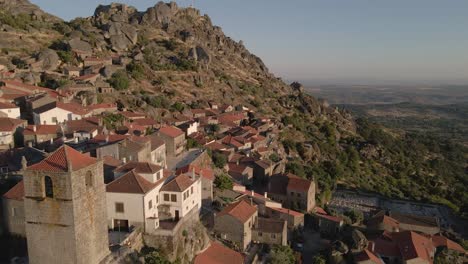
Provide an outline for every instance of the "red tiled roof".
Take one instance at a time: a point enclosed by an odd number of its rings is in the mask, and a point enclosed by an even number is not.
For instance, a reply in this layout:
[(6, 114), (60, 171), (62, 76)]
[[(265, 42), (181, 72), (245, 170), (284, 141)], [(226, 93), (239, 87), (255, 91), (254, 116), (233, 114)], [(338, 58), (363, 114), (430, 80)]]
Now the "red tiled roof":
[(301, 213), (296, 211), (284, 208), (279, 208), (269, 207), (270, 209), (280, 212), (284, 214), (288, 214), (293, 216), (296, 217), (302, 217), (305, 215)]
[(19, 182), (7, 192), (3, 195), (3, 198), (9, 199), (22, 201), (24, 197), (24, 181), (22, 180)]
[(122, 165), (122, 162), (119, 160), (111, 156), (105, 156), (101, 159), (103, 159), (104, 165), (105, 165), (113, 167), (118, 167)]
[(229, 172), (233, 172), (241, 174), (245, 173), (244, 172), (247, 168), (247, 166), (243, 165), (238, 165), (234, 163), (229, 163), (228, 166), (228, 170)]
[(339, 223), (343, 221), (344, 220), (340, 217), (328, 215), (317, 214), (317, 216), (321, 218), (326, 219), (333, 222)]
[(85, 75), (78, 77), (76, 77), (75, 80), (84, 80), (91, 79), (98, 76), (100, 74), (87, 74), (89, 75)]
[(443, 236), (437, 235), (432, 237), (432, 241), (435, 247), (444, 247), (451, 250), (457, 251), (461, 253), (466, 253), (465, 249), (462, 246), (455, 242)]
[(141, 176), (133, 170), (113, 181), (106, 186), (106, 192), (119, 193), (145, 194), (152, 189), (159, 184), (154, 184), (147, 180), (142, 176)]
[(88, 109), (94, 110), (101, 109), (110, 109), (117, 108), (116, 104), (110, 103), (103, 103), (99, 104), (93, 104), (88, 106)]
[(4, 117), (0, 117), (0, 131), (7, 132), (11, 132), (17, 128), (18, 127), (25, 123), (25, 121), (20, 119), (16, 119)]
[(17, 108), (19, 107), (11, 103), (0, 102), (0, 109), (6, 109)]
[(148, 118), (140, 118), (142, 119), (137, 119), (133, 121), (133, 125), (134, 124), (141, 126), (154, 126), (158, 124), (154, 119)]
[(387, 226), (393, 227), (394, 228), (398, 228), (399, 226), (399, 222), (393, 218), (388, 216), (384, 214), (377, 216), (370, 219), (368, 224), (371, 225), (377, 225), (381, 223), (382, 223)]
[(197, 255), (194, 260), (194, 264), (244, 264), (244, 258), (242, 254), (226, 247), (217, 242), (212, 242), (210, 246), (204, 251)]
[(57, 108), (58, 108), (71, 112), (78, 115), (84, 115), (89, 113), (90, 111), (90, 110), (76, 103), (68, 103), (56, 102)]
[(90, 142), (95, 143), (102, 143), (107, 141), (109, 143), (113, 143), (121, 141), (126, 139), (130, 136), (126, 135), (122, 135), (116, 134), (109, 135), (101, 134), (94, 137), (94, 138), (90, 140)]
[(196, 175), (200, 176), (209, 180), (214, 181), (215, 179), (214, 171), (210, 168), (203, 168), (199, 166), (188, 164), (190, 165), (187, 165), (178, 169), (177, 168), (176, 174), (178, 175), (184, 173), (190, 173), (193, 171), (194, 171)]
[[(28, 125), (23, 132), (24, 135), (45, 135), (58, 134), (56, 133), (60, 130), (60, 126), (58, 125)], [(36, 129), (36, 131), (34, 131), (34, 126)]]
[(185, 133), (181, 130), (175, 127), (171, 126), (167, 126), (160, 129), (159, 132), (164, 134), (170, 137), (175, 138), (179, 136), (184, 134)]
[[(75, 171), (86, 167), (96, 163), (96, 159), (82, 153), (66, 145), (64, 145), (40, 162), (31, 166), (26, 169), (28, 170), (37, 171), (60, 172)], [(71, 165), (71, 168), (68, 166)]]
[(329, 214), (325, 211), (325, 210), (320, 207), (315, 207), (315, 213), (325, 215)]
[(308, 191), (311, 185), (311, 181), (306, 179), (301, 178), (293, 174), (289, 173), (285, 176), (287, 176), (289, 180), (288, 181), (287, 189), (289, 190), (293, 190), (297, 191), (306, 192)]
[(184, 191), (191, 186), (194, 182), (190, 177), (184, 174), (180, 174), (182, 175), (177, 176), (161, 188), (161, 191), (174, 192), (182, 192)]
[(254, 206), (243, 200), (240, 201), (232, 204), (231, 204), (224, 208), (217, 216), (218, 217), (225, 215), (229, 215), (237, 219), (243, 223), (250, 219), (252, 215), (256, 212), (257, 212), (257, 208)]
[(434, 247), (431, 241), (427, 238), (414, 232), (410, 231), (406, 231), (393, 234), (395, 240), (397, 244), (403, 259), (406, 261), (417, 258), (420, 258), (432, 263), (431, 254), (434, 250)]
[(215, 141), (213, 142), (212, 142), (206, 145), (207, 148), (213, 150), (222, 150), (228, 148), (226, 145), (219, 143)]
[(355, 261), (358, 262), (370, 261), (373, 263), (377, 264), (381, 264), (385, 263), (374, 254), (368, 250), (367, 249), (363, 249), (365, 250), (359, 253), (359, 254), (355, 256)]
[(280, 194), (285, 194), (291, 190), (293, 191), (307, 193), (310, 188), (312, 183), (310, 180), (304, 179), (290, 173), (286, 174), (279, 174), (271, 176), (269, 190), (269, 192)]
[(133, 161), (125, 164), (116, 169), (115, 172), (127, 172), (133, 170), (138, 173), (147, 174), (153, 174), (161, 170), (163, 168), (159, 166), (158, 165), (147, 162), (137, 162)]
[(369, 244), (369, 249), (373, 249), (371, 243), (374, 243), (374, 250), (373, 252), (385, 257), (400, 257), (400, 251), (398, 247), (394, 241), (392, 241), (385, 239), (381, 238), (377, 238)]

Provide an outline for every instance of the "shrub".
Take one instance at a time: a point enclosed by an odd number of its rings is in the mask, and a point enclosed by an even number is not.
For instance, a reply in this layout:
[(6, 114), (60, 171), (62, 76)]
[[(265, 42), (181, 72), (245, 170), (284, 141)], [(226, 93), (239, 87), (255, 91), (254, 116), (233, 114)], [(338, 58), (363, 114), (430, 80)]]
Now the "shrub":
[(232, 189), (233, 185), (233, 181), (232, 180), (228, 175), (224, 174), (219, 174), (221, 175), (216, 176), (214, 183), (219, 189), (223, 190), (228, 189)]
[(270, 256), (267, 263), (272, 264), (293, 264), (295, 263), (295, 259), (293, 251), (289, 246), (284, 246), (274, 245), (270, 252)]
[(127, 75), (124, 70), (119, 70), (113, 74), (109, 80), (109, 82), (113, 88), (114, 88), (117, 90), (124, 90), (128, 89), (130, 82)]
[(133, 62), (129, 64), (128, 64), (126, 68), (127, 70), (130, 74), (130, 76), (136, 80), (141, 80), (145, 78), (145, 69), (143, 65), (138, 63)]
[(221, 168), (222, 168), (226, 165), (227, 161), (227, 160), (226, 156), (220, 153), (216, 152), (212, 154), (212, 159), (216, 167)]

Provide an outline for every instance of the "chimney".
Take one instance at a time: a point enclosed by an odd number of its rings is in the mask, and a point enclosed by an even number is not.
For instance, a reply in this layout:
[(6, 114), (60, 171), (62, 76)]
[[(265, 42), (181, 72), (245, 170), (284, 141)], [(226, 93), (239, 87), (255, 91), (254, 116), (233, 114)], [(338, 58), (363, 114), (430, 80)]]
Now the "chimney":
[(22, 170), (26, 170), (27, 166), (27, 161), (25, 157), (26, 156), (22, 156), (21, 165), (22, 163)]
[(75, 143), (79, 143), (79, 138), (77, 137), (75, 137), (75, 141), (74, 139)]
[(264, 198), (268, 199), (266, 198), (268, 198), (268, 193), (266, 191), (264, 194)]
[(254, 192), (255, 191), (251, 190), (251, 196), (254, 196)]
[(195, 168), (192, 168), (192, 172), (191, 177), (192, 181), (195, 181)]
[(254, 199), (250, 198), (250, 205), (253, 206), (253, 200)]
[(374, 254), (375, 248), (375, 242), (371, 241), (370, 243), (369, 241), (371, 252), (373, 252)]
[(36, 125), (33, 125), (33, 132), (36, 132), (37, 130), (37, 129)]
[(109, 141), (109, 135), (106, 135), (105, 140), (106, 143), (110, 142)]
[(126, 159), (127, 161), (126, 157), (123, 157), (122, 160), (123, 164), (126, 164)]
[(53, 138), (50, 138), (50, 144), (53, 144)]

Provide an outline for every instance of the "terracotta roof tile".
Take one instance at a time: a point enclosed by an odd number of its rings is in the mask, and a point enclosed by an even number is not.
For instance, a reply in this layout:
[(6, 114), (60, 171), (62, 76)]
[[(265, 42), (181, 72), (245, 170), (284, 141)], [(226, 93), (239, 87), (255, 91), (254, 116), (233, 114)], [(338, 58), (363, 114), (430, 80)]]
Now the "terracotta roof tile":
[(282, 233), (285, 226), (285, 222), (284, 220), (280, 220), (268, 218), (265, 218), (259, 217), (257, 221), (257, 225), (253, 227), (256, 230), (267, 233)]
[(268, 207), (273, 210), (281, 213), (290, 215), (296, 217), (303, 217), (304, 215), (305, 214), (296, 211), (284, 208), (280, 208)]
[(383, 264), (385, 263), (374, 254), (370, 251), (366, 249), (363, 249), (365, 250), (359, 253), (359, 254), (355, 256), (355, 260), (356, 262), (360, 262), (369, 261), (375, 264)]
[(19, 107), (14, 104), (10, 103), (0, 102), (0, 109), (8, 109), (17, 108)]
[(241, 200), (241, 201), (231, 204), (224, 208), (217, 216), (218, 217), (225, 215), (229, 215), (237, 219), (243, 223), (250, 219), (253, 214), (257, 212), (257, 208), (254, 206), (243, 200)]
[(9, 199), (22, 201), (24, 197), (24, 181), (22, 180), (19, 182), (14, 186), (7, 192), (3, 195), (3, 198)]
[(427, 238), (414, 232), (410, 231), (401, 232), (395, 233), (393, 235), (396, 242), (400, 251), (402, 258), (406, 261), (411, 260), (416, 258), (420, 258), (432, 263), (431, 254), (434, 250), (434, 247), (431, 241)]
[(137, 173), (133, 170), (113, 181), (106, 186), (106, 192), (119, 193), (145, 194), (159, 184), (154, 184), (147, 180), (142, 176)]
[(164, 127), (159, 130), (159, 133), (161, 133), (173, 138), (175, 138), (179, 136), (184, 134), (185, 133), (181, 130), (175, 127), (171, 126), (166, 126), (168, 127)]
[(199, 166), (188, 164), (190, 165), (187, 165), (178, 169), (177, 169), (176, 173), (177, 175), (185, 173), (188, 174), (192, 173), (194, 171), (196, 175), (200, 176), (209, 180), (214, 181), (215, 179), (214, 171), (210, 168), (203, 168)]
[(16, 119), (4, 117), (0, 117), (0, 131), (9, 132), (10, 132), (17, 129), (16, 128), (24, 124), (25, 124), (26, 121), (20, 119)]
[[(93, 164), (97, 162), (97, 160), (87, 155), (83, 154), (76, 150), (66, 145), (64, 145), (40, 162), (31, 166), (26, 169), (29, 170), (38, 171), (61, 172), (67, 172), (71, 170), (74, 171), (84, 168)], [(67, 166), (69, 165), (73, 166), (70, 168)]]
[(212, 242), (210, 246), (204, 251), (197, 255), (194, 260), (194, 264), (244, 264), (244, 258), (242, 254), (226, 247), (217, 242)]
[(444, 247), (448, 249), (457, 251), (461, 253), (466, 253), (466, 251), (462, 246), (455, 242), (443, 236), (437, 235), (432, 237), (432, 240), (435, 247)]
[(190, 177), (184, 174), (180, 174), (182, 175), (177, 176), (173, 179), (164, 185), (161, 189), (161, 191), (174, 192), (182, 192), (184, 191), (191, 186), (194, 182)]
[[(58, 125), (28, 125), (23, 132), (24, 135), (46, 135), (57, 134), (60, 130), (60, 126)], [(34, 130), (35, 127), (35, 132)]]
[(162, 167), (158, 166), (158, 165), (147, 162), (137, 162), (133, 161), (125, 164), (116, 169), (115, 168), (115, 172), (127, 172), (133, 170), (137, 173), (148, 174), (153, 174), (162, 170)]
[(105, 165), (112, 167), (118, 167), (122, 165), (122, 162), (119, 160), (111, 156), (105, 156), (101, 159), (103, 159), (104, 166)]

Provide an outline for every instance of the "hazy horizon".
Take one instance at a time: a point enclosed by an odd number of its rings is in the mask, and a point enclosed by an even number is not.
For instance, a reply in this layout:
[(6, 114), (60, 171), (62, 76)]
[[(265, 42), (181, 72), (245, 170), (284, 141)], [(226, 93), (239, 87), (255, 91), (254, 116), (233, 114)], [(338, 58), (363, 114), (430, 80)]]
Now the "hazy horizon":
[[(200, 0), (195, 2), (195, 7), (210, 16), (214, 24), (220, 26), (226, 34), (236, 40), (242, 40), (249, 50), (260, 57), (271, 71), (285, 80), (297, 80), (309, 85), (331, 84), (404, 85), (420, 85), (468, 84), (468, 35), (466, 31), (468, 24), (468, 1), (455, 1), (417, 0), (411, 1), (397, 0), (389, 2), (362, 0), (347, 1), (329, 0), (297, 0), (292, 5), (279, 0), (231, 1)], [(85, 5), (79, 1), (63, 0), (59, 2), (55, 0), (31, 0), (46, 11), (67, 20), (80, 16), (91, 16), (98, 4), (108, 4), (112, 2), (121, 2), (134, 6), (142, 12), (158, 1), (136, 0), (111, 1), (107, 0), (87, 0)], [(188, 6), (192, 1), (176, 1), (179, 5)]]

